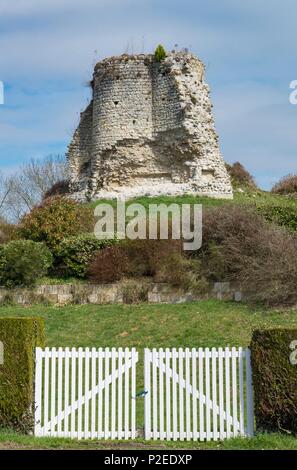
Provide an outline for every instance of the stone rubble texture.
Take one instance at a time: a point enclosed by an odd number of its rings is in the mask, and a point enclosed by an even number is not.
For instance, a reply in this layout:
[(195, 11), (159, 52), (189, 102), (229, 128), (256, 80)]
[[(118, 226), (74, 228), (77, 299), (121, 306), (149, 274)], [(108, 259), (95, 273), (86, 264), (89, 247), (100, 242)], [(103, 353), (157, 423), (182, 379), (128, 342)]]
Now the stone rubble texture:
[(90, 103), (81, 116), (79, 125), (68, 148), (68, 161), (71, 191), (77, 200), (105, 198), (193, 194), (225, 198), (233, 198), (231, 182), (219, 149), (218, 138), (215, 130), (209, 88), (204, 79), (205, 68), (202, 62), (192, 54), (181, 52), (168, 54), (163, 61), (157, 62), (153, 55), (125, 55), (104, 59), (95, 66), (92, 83), (93, 95)]

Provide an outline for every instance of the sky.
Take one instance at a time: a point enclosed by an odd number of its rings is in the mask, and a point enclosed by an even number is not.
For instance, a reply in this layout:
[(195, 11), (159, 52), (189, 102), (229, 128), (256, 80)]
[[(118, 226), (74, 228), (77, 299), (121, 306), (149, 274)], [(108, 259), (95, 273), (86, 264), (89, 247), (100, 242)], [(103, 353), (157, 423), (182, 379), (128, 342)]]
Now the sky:
[(0, 79), (4, 84), (4, 104), (0, 106), (0, 170), (11, 173), (31, 158), (41, 158), (50, 154), (65, 154), (66, 150), (79, 119), (79, 114), (90, 100), (90, 90), (86, 84), (91, 77), (94, 64), (105, 57), (125, 53), (151, 53), (160, 42), (167, 50), (186, 47), (204, 61), (206, 68), (206, 79), (210, 86), (216, 126), (224, 159), (229, 163), (240, 161), (255, 177), (258, 184), (264, 189), (269, 189), (280, 177), (297, 171), (297, 106), (289, 103), (290, 82), (297, 79), (296, 57), (297, 29), (297, 0), (251, 0), (244, 2), (236, 0), (0, 0)]

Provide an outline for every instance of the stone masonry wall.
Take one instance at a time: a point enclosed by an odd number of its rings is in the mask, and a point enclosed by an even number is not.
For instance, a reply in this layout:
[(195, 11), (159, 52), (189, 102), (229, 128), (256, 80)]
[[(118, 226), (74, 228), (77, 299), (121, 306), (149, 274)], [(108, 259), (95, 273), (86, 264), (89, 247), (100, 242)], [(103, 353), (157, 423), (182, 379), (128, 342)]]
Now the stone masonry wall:
[[(21, 288), (9, 289), (0, 286), (0, 304), (4, 305), (9, 304), (28, 305), (46, 303), (55, 305), (76, 304), (120, 304), (124, 303), (124, 298), (123, 289), (121, 283), (100, 285), (84, 284), (42, 285), (30, 289)], [(154, 283), (152, 282), (147, 284), (147, 303), (179, 303), (203, 300), (207, 298), (215, 298), (221, 300), (241, 300), (241, 295), (239, 289), (233, 287), (228, 283), (215, 283), (213, 287), (208, 294), (203, 296), (195, 295), (190, 292), (184, 292), (165, 283)]]
[(214, 126), (208, 87), (204, 80), (204, 67), (201, 61), (191, 54), (176, 53), (168, 55), (161, 63), (156, 62), (153, 55), (122, 56), (105, 59), (96, 65), (93, 80), (93, 100), (81, 117), (81, 121), (69, 147), (68, 156), (72, 190), (77, 198), (112, 198), (121, 194), (127, 197), (142, 195), (173, 194), (195, 193), (217, 197), (232, 198), (232, 187), (219, 148), (217, 135)]

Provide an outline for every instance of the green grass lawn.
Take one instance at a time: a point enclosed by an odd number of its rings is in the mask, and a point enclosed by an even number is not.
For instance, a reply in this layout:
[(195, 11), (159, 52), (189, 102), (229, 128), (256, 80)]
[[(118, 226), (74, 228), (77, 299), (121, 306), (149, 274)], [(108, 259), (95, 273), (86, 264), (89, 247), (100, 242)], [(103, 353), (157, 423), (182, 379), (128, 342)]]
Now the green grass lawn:
[(297, 440), (294, 436), (275, 434), (260, 434), (252, 438), (238, 438), (215, 442), (193, 442), (179, 441), (175, 442), (171, 441), (145, 441), (141, 439), (137, 439), (133, 441), (118, 441), (102, 440), (98, 441), (94, 440), (75, 440), (59, 438), (36, 438), (32, 436), (27, 436), (21, 435), (11, 432), (2, 432), (0, 434), (0, 450), (9, 449), (61, 449), (89, 450), (93, 449), (118, 450), (166, 450), (188, 449), (199, 450), (297, 450)]
[[(74, 305), (61, 307), (47, 306), (19, 307), (0, 307), (0, 316), (27, 316), (38, 315), (46, 320), (46, 346), (77, 347), (137, 347), (142, 358), (143, 347), (204, 347), (249, 346), (252, 331), (257, 328), (282, 327), (297, 327), (297, 310), (266, 310), (262, 308), (252, 308), (238, 303), (209, 300), (194, 303), (175, 305), (153, 305), (143, 304), (131, 306), (127, 305)], [(291, 436), (279, 435), (260, 435), (253, 439), (234, 439), (220, 443), (164, 442), (153, 442), (145, 443), (141, 440), (125, 443), (99, 441), (72, 441), (67, 439), (37, 438), (1, 432), (0, 437), (0, 448), (101, 448), (146, 448), (157, 449), (168, 448), (227, 449), (297, 449), (297, 440)], [(143, 374), (140, 357), (137, 378), (137, 390), (143, 389)]]
[(14, 306), (0, 307), (0, 316), (28, 316), (37, 315), (43, 317), (46, 321), (46, 338), (47, 346), (76, 347), (137, 347), (141, 352), (144, 347), (207, 347), (248, 346), (253, 329), (283, 326), (284, 327), (297, 327), (297, 310), (266, 310), (262, 308), (252, 308), (238, 303), (210, 300), (199, 302), (169, 305), (164, 304), (116, 305), (70, 305), (61, 307), (49, 306), (36, 306), (28, 307)]

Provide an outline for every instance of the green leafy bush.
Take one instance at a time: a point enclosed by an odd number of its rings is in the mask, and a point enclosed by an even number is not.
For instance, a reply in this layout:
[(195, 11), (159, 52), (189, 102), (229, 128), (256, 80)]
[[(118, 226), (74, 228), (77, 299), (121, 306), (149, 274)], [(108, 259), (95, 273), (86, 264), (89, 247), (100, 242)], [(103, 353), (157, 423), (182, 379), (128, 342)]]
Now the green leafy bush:
[(80, 205), (72, 199), (60, 196), (56, 196), (45, 200), (41, 205), (35, 208), (27, 215), (23, 218), (18, 229), (19, 237), (32, 240), (38, 242), (45, 242), (48, 247), (54, 252), (63, 239), (76, 235), (92, 231), (94, 224), (93, 209)]
[(9, 242), (9, 241), (13, 240), (16, 236), (16, 226), (12, 224), (8, 223), (0, 217), (0, 244)]
[(44, 320), (40, 318), (20, 318), (16, 317), (12, 318), (0, 318), (0, 340), (3, 345), (4, 359), (3, 364), (0, 365), (0, 426), (4, 428), (11, 428), (23, 433), (33, 431), (34, 422), (34, 347), (44, 347)]
[(0, 283), (8, 287), (19, 286), (26, 286), (28, 287), (34, 285), (37, 279), (45, 275), (52, 264), (53, 260), (51, 252), (43, 243), (39, 243), (28, 240), (15, 240), (1, 246), (0, 255)]
[(296, 205), (285, 203), (278, 204), (274, 203), (262, 205), (258, 204), (257, 207), (257, 211), (268, 221), (284, 227), (288, 229), (293, 231), (297, 231), (297, 201)]
[(290, 346), (292, 342), (297, 340), (297, 329), (269, 329), (267, 330), (258, 330), (253, 333), (251, 345), (255, 409), (257, 428), (258, 431), (282, 431), (297, 434), (297, 365), (292, 364), (290, 360), (290, 356), (293, 352)]
[(165, 59), (166, 55), (166, 52), (164, 48), (161, 44), (159, 44), (156, 49), (154, 54), (157, 62), (160, 62)]
[(57, 250), (56, 258), (56, 262), (59, 272), (65, 276), (71, 276), (84, 278), (88, 267), (95, 255), (97, 251), (114, 243), (114, 240), (102, 240), (96, 239), (94, 235), (90, 234), (85, 234), (83, 235), (75, 236), (64, 239), (60, 244)]

